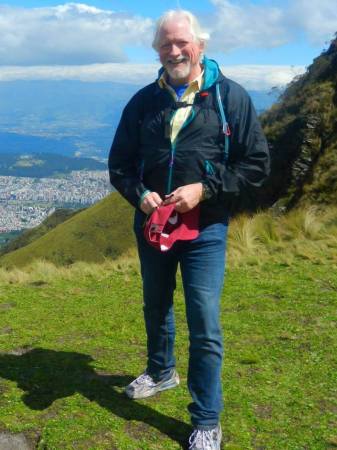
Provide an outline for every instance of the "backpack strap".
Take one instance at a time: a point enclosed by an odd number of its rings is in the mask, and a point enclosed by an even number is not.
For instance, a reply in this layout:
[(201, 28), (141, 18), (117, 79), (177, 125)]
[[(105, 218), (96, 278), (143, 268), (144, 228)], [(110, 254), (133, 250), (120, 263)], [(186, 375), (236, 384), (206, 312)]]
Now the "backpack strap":
[(229, 154), (229, 137), (231, 133), (228, 122), (227, 122), (225, 113), (223, 103), (220, 92), (220, 86), (218, 81), (216, 84), (216, 97), (219, 111), (222, 125), (222, 132), (225, 138), (224, 151), (223, 157), (225, 164), (228, 160)]

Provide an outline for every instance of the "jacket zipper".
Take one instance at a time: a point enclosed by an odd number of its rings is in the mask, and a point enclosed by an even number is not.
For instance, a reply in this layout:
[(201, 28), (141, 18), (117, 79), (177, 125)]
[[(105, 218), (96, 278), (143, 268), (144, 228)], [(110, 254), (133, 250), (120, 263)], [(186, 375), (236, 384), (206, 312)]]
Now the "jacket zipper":
[(214, 170), (213, 165), (209, 160), (205, 160), (205, 166), (206, 174), (209, 175), (214, 175)]
[[(173, 143), (172, 141), (171, 144), (171, 148), (169, 164), (169, 170), (167, 188), (167, 195), (171, 194), (172, 185), (173, 169), (175, 157), (176, 150), (176, 146), (178, 139), (178, 135)], [(195, 116), (195, 112), (192, 105), (192, 107), (191, 114), (183, 124), (178, 134), (190, 123), (191, 123)], [(174, 116), (176, 112), (175, 112), (171, 120), (173, 120)]]

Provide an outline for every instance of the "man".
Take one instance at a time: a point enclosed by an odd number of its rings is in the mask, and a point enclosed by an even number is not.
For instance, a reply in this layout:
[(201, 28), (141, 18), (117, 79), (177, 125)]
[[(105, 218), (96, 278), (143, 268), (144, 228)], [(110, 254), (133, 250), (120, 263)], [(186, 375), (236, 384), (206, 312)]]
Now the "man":
[[(148, 357), (146, 370), (126, 388), (125, 392), (131, 399), (144, 398), (178, 385), (179, 379), (175, 368), (173, 296), (177, 266), (181, 269), (190, 337), (188, 387), (193, 401), (189, 406), (193, 430), (189, 440), (189, 450), (220, 450), (221, 434), (219, 415), (222, 409), (221, 367), (223, 350), (219, 306), (224, 274), (226, 239), (229, 211), (239, 201), (245, 198), (261, 185), (269, 170), (269, 159), (267, 146), (250, 99), (240, 86), (222, 75), (217, 64), (203, 55), (207, 35), (202, 32), (196, 18), (189, 12), (180, 10), (166, 12), (158, 21), (153, 44), (162, 65), (158, 80), (142, 89), (131, 99), (124, 111), (111, 148), (109, 159), (110, 180), (119, 192), (136, 208), (134, 228), (137, 239), (143, 283), (144, 307)], [(148, 244), (144, 237), (143, 226), (147, 216), (160, 206), (174, 203), (177, 213), (184, 213), (199, 205), (200, 211), (199, 236), (194, 240), (176, 242), (168, 252), (161, 252)]]

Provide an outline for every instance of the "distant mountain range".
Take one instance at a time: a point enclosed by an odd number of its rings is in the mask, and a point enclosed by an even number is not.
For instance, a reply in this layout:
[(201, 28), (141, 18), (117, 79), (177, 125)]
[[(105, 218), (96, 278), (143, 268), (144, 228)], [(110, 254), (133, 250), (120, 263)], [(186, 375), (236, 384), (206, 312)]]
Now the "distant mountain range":
[(137, 86), (125, 85), (114, 83), (87, 83), (76, 81), (14, 81), (12, 82), (0, 82), (0, 153), (29, 153), (46, 152), (57, 153), (69, 156), (84, 156), (106, 158), (123, 107), (128, 98), (137, 90)]
[(2, 153), (0, 160), (0, 175), (5, 176), (34, 177), (38, 178), (54, 176), (69, 173), (72, 171), (83, 170), (107, 170), (107, 166), (106, 164), (91, 158), (71, 157), (50, 153), (34, 153), (30, 154)]
[[(108, 82), (52, 81), (14, 81), (12, 82), (0, 82), (0, 153), (35, 153), (48, 152), (71, 156), (97, 157), (103, 160), (107, 158), (109, 149), (124, 106), (130, 98), (141, 86)], [(269, 93), (251, 90), (250, 94), (259, 114), (269, 108), (277, 100), (278, 92)]]

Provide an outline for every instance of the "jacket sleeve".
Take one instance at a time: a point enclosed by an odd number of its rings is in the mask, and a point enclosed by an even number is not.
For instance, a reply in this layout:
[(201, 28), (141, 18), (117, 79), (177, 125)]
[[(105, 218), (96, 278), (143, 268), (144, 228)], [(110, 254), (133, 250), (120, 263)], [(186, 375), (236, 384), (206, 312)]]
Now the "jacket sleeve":
[(225, 102), (225, 108), (231, 132), (229, 150), (229, 157), (227, 162), (220, 162), (215, 164), (215, 169), (213, 174), (208, 176), (205, 180), (214, 196), (217, 196), (232, 208), (244, 207), (244, 205), (252, 206), (256, 192), (263, 184), (270, 172), (270, 161), (268, 145), (257, 116), (255, 109), (249, 96), (243, 88), (234, 82), (227, 94)]
[(123, 197), (134, 207), (138, 207), (140, 198), (146, 189), (141, 180), (139, 170), (140, 165), (139, 150), (140, 141), (141, 109), (140, 95), (138, 93), (132, 98), (123, 111), (121, 119), (119, 124), (110, 150), (108, 163), (110, 182)]

